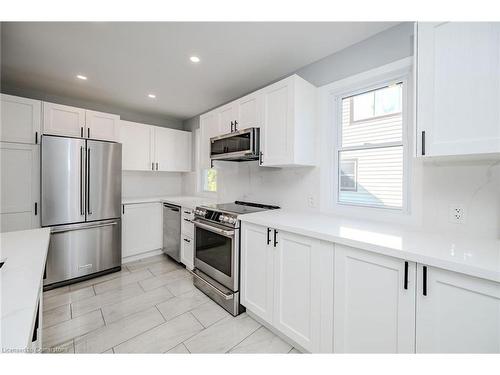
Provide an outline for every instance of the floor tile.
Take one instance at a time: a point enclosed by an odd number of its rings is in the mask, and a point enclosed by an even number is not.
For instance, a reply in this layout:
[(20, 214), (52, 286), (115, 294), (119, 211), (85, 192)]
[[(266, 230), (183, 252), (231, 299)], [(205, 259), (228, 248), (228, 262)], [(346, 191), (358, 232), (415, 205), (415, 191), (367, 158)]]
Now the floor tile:
[(65, 321), (71, 319), (71, 311), (69, 303), (68, 305), (63, 305), (47, 311), (44, 311), (42, 315), (42, 328), (46, 328), (51, 326)]
[(85, 288), (74, 291), (70, 291), (65, 293), (46, 298), (44, 296), (43, 306), (43, 310), (46, 311), (54, 309), (54, 308), (87, 298), (94, 296), (94, 290), (92, 286), (90, 286)]
[(151, 291), (137, 295), (119, 302), (105, 306), (102, 309), (103, 314), (106, 324), (112, 323), (132, 314), (146, 309), (174, 297), (172, 293), (165, 287), (161, 287)]
[(204, 327), (208, 327), (211, 325), (224, 318), (231, 316), (229, 313), (213, 301), (210, 301), (192, 310), (191, 312)]
[(295, 348), (292, 348), (289, 352), (289, 354), (303, 354)]
[(261, 327), (233, 348), (230, 352), (235, 353), (288, 353), (293, 347), (287, 343), (266, 328), (265, 327)]
[(196, 320), (192, 314), (188, 312), (156, 327), (114, 348), (116, 353), (163, 353), (175, 347), (184, 341), (202, 330), (203, 326)]
[(175, 296), (177, 296), (193, 290), (198, 289), (194, 286), (193, 281), (191, 276), (188, 276), (188, 277), (172, 281), (165, 285)]
[(111, 290), (120, 288), (133, 283), (153, 277), (153, 275), (150, 271), (146, 269), (141, 271), (129, 273), (111, 280), (107, 281), (94, 285), (95, 293), (100, 294), (107, 292)]
[(105, 325), (100, 310), (98, 310), (47, 328), (43, 330), (43, 346), (49, 348), (65, 342), (76, 337), (83, 335)]
[(144, 290), (147, 291), (163, 286), (173, 281), (178, 280), (184, 278), (190, 277), (190, 274), (184, 269), (180, 269), (163, 274), (159, 275), (158, 276), (141, 281), (139, 283)]
[(101, 353), (118, 345), (164, 322), (164, 319), (156, 308), (154, 307), (149, 309), (129, 316), (119, 321), (103, 327), (75, 340), (75, 353)]
[(93, 278), (74, 284), (70, 285), (70, 290), (76, 290), (93, 285), (97, 284), (114, 279), (120, 277), (122, 277), (129, 273), (130, 273), (126, 268), (122, 267), (122, 270), (97, 277)]
[(144, 258), (134, 261), (126, 263), (124, 265), (129, 271), (134, 272), (138, 270), (142, 270), (147, 267), (152, 265), (164, 263), (169, 262), (173, 262), (164, 254), (158, 254), (160, 255), (151, 256), (153, 257)]
[(204, 303), (205, 303), (210, 299), (198, 290), (195, 290), (170, 299), (164, 302), (157, 305), (158, 308), (166, 320), (170, 320), (175, 317), (193, 309)]
[(61, 294), (66, 293), (70, 291), (70, 288), (68, 284), (67, 286), (57, 287), (59, 288), (52, 289), (48, 291), (43, 292), (44, 299), (45, 298), (47, 298), (55, 296)]
[(42, 351), (43, 353), (52, 354), (74, 354), (74, 344), (73, 339), (72, 339), (67, 342), (63, 343), (51, 348), (43, 348)]
[(185, 345), (181, 343), (172, 349), (167, 352), (169, 354), (190, 354)]
[(173, 262), (163, 262), (151, 265), (147, 267), (155, 276), (159, 275), (176, 270), (181, 269), (183, 269), (183, 267), (177, 263)]
[(236, 317), (228, 317), (216, 323), (184, 342), (188, 350), (192, 353), (225, 353), (246, 338), (260, 327), (260, 324), (244, 313)]
[(144, 293), (141, 287), (136, 283), (126, 284), (117, 288), (101, 294), (98, 294), (89, 298), (76, 302), (72, 304), (72, 316), (76, 317), (108, 305), (114, 304)]

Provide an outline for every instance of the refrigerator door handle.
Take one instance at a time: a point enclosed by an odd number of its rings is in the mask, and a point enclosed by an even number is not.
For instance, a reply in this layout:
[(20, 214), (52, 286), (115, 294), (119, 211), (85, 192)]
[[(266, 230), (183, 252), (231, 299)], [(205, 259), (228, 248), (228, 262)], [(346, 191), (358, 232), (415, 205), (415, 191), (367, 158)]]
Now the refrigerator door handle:
[(90, 155), (90, 148), (88, 148), (87, 151), (87, 213), (88, 215), (92, 215), (91, 205), (90, 196), (90, 185), (91, 187), (90, 172), (91, 168), (90, 167), (91, 160)]
[(85, 185), (84, 180), (84, 148), (82, 145), (80, 148), (80, 213), (82, 216), (85, 215), (84, 208), (84, 189)]
[(95, 225), (86, 226), (70, 227), (66, 227), (58, 229), (52, 229), (51, 232), (52, 234), (57, 233), (61, 233), (73, 231), (82, 230), (104, 227), (109, 226), (113, 226), (119, 224), (116, 222), (110, 222), (112, 223), (107, 223)]

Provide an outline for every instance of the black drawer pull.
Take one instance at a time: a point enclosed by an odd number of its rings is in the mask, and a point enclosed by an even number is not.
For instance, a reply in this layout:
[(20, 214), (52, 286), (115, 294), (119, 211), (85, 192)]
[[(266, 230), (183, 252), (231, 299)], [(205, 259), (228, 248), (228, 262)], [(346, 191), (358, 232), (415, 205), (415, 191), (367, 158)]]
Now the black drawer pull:
[(405, 260), (404, 277), (404, 289), (407, 290), (408, 288), (408, 262), (406, 261)]
[(422, 131), (422, 138), (421, 142), (422, 140), (421, 153), (424, 157), (426, 153), (426, 132), (424, 131)]
[(277, 238), (277, 233), (278, 233), (276, 229), (274, 231), (274, 246), (275, 248), (278, 243)]
[(269, 245), (271, 241), (270, 236), (271, 229), (269, 228), (267, 228), (267, 245)]
[(425, 266), (423, 266), (423, 295), (426, 296), (427, 296), (427, 267)]
[(192, 242), (188, 239), (182, 239), (186, 242), (189, 243)]

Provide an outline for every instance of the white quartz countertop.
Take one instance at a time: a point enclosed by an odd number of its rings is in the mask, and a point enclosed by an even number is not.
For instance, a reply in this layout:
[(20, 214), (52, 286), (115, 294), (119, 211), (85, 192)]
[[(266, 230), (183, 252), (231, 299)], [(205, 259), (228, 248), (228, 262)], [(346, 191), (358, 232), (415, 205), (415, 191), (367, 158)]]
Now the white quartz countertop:
[(315, 238), (399, 258), (466, 274), (494, 281), (500, 282), (500, 241), (444, 234), (429, 233), (402, 226), (324, 215), (292, 211), (280, 209), (243, 215), (239, 217), (241, 221), (265, 226), (280, 230), (288, 231)]
[(131, 198), (122, 198), (122, 204), (150, 203), (151, 202), (164, 202), (173, 204), (181, 206), (186, 208), (193, 209), (197, 206), (214, 203), (217, 201), (211, 198), (191, 196), (160, 196), (158, 197), (153, 197)]
[(50, 228), (44, 228), (23, 231), (9, 232), (0, 234), (0, 258), (6, 262), (0, 270), (0, 302), (1, 318), (0, 322), (1, 340), (1, 347), (7, 349), (25, 349), (31, 342), (31, 336), (35, 321), (40, 290), (42, 283), (50, 236)]

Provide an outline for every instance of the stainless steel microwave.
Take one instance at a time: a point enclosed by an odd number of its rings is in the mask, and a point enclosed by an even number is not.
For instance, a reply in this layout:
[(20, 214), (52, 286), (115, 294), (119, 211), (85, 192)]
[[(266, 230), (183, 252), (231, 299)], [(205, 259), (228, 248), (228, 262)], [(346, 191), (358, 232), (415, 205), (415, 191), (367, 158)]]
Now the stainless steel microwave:
[(213, 160), (240, 161), (259, 160), (260, 143), (259, 141), (260, 129), (258, 128), (249, 128), (219, 136), (210, 139), (210, 158)]

